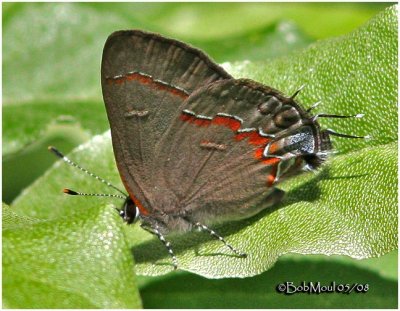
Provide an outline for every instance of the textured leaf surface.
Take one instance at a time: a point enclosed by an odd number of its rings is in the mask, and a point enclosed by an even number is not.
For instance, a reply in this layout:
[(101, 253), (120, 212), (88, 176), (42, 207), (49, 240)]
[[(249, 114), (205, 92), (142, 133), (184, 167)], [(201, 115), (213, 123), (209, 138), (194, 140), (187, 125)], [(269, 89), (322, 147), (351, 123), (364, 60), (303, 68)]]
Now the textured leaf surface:
[(37, 221), (15, 215), (12, 207), (3, 207), (3, 307), (8, 308), (139, 308), (141, 304), (137, 289), (133, 270), (134, 263), (127, 246), (125, 236), (121, 228), (119, 219), (110, 208), (101, 208), (84, 211), (85, 217), (76, 216), (64, 219), (60, 218), (56, 221)]
[(14, 212), (12, 207), (11, 207), (6, 204), (2, 203), (2, 228), (3, 230), (12, 228), (20, 226), (24, 226), (32, 224), (41, 221), (36, 219), (24, 216), (19, 215)]
[[(394, 7), (382, 13), (358, 30), (346, 36), (316, 43), (309, 48), (288, 59), (283, 58), (272, 62), (255, 64), (226, 64), (238, 76), (253, 77), (289, 93), (305, 82), (308, 86), (299, 97), (301, 102), (310, 104), (322, 98), (324, 112), (344, 114), (367, 113), (363, 120), (321, 120), (323, 125), (344, 133), (371, 134), (374, 139), (369, 141), (336, 138), (335, 143), (340, 154), (333, 156), (320, 172), (308, 174), (290, 180), (281, 186), (287, 191), (287, 197), (280, 206), (250, 219), (235, 223), (226, 224), (216, 228), (232, 245), (249, 254), (247, 260), (234, 257), (220, 244), (201, 232), (171, 237), (181, 268), (212, 278), (255, 275), (269, 269), (280, 255), (287, 253), (318, 254), (344, 254), (356, 258), (376, 257), (397, 248), (397, 136), (396, 132), (397, 116), (397, 13)], [(97, 208), (105, 202), (98, 199), (66, 198), (57, 192), (64, 187), (103, 192), (105, 188), (79, 172), (57, 165), (18, 199), (13, 206), (23, 215), (41, 218), (57, 218), (61, 215), (73, 215), (89, 208)], [(162, 244), (137, 226), (125, 227), (129, 238), (128, 242), (135, 256), (137, 273), (147, 275), (163, 274), (172, 270), (171, 261)], [(122, 187), (116, 172), (109, 138), (107, 133), (104, 137), (97, 137), (71, 155), (78, 162)]]

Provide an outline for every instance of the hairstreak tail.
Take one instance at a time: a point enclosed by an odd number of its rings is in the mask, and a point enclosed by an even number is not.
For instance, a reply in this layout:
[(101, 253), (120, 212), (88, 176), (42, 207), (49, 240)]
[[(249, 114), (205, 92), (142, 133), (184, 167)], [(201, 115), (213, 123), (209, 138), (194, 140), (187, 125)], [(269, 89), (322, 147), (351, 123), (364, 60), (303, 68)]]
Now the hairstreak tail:
[[(311, 115), (316, 104), (305, 110), (294, 99), (300, 90), (290, 97), (286, 97), (279, 91), (251, 80), (233, 78), (201, 51), (178, 41), (138, 30), (114, 32), (108, 39), (104, 47), (101, 71), (102, 90), (111, 129), (112, 141), (117, 166), (128, 195), (87, 194), (65, 189), (65, 193), (72, 195), (106, 196), (124, 198), (125, 202), (119, 214), (128, 225), (140, 219), (142, 227), (157, 236), (167, 249), (173, 260), (173, 266), (178, 267), (171, 243), (165, 238), (171, 231), (187, 231), (196, 228), (207, 232), (222, 242), (239, 258), (247, 255), (227, 243), (223, 237), (207, 226), (217, 221), (226, 221), (247, 218), (277, 203), (282, 199), (284, 192), (276, 187), (280, 181), (304, 171), (317, 169), (324, 161), (331, 149), (330, 135), (352, 138), (364, 137), (341, 134), (329, 129), (323, 131), (318, 124), (318, 118), (329, 117), (336, 118), (359, 117), (363, 115), (345, 116), (322, 114)], [(52, 151), (70, 165), (74, 166), (121, 192), (118, 188), (74, 163), (52, 146)]]

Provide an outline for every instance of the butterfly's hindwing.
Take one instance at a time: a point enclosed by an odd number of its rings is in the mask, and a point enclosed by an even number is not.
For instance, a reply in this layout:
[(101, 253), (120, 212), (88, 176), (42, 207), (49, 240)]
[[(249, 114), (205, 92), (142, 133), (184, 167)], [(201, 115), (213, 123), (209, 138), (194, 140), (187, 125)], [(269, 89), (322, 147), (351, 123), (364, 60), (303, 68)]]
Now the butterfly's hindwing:
[[(251, 81), (230, 79), (213, 83), (196, 91), (182, 104), (156, 150), (157, 158), (160, 158), (157, 180), (163, 180), (170, 193), (174, 194), (174, 205), (168, 205), (168, 201), (160, 204), (167, 213), (183, 212), (198, 220), (203, 220), (203, 215), (212, 218), (216, 217), (239, 218), (247, 217), (272, 204), (275, 200), (268, 199), (274, 191), (273, 185), (291, 168), (300, 169), (304, 163), (302, 158), (293, 145), (296, 141), (289, 133), (297, 133), (293, 137), (302, 136), (304, 141), (311, 144), (310, 153), (315, 149), (314, 137), (307, 134), (309, 129), (319, 132), (317, 125), (310, 124), (306, 114), (292, 99), (285, 97), (275, 90)], [(164, 201), (160, 196), (159, 201)]]

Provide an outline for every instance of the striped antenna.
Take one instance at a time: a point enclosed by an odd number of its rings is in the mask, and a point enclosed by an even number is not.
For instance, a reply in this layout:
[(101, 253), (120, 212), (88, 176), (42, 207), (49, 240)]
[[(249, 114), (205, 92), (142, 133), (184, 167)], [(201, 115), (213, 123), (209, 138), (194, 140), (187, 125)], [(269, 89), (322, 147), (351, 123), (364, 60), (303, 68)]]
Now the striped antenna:
[[(52, 146), (48, 146), (48, 150), (52, 152), (58, 157), (71, 166), (76, 168), (80, 170), (90, 176), (94, 178), (119, 192), (124, 195), (124, 200), (127, 196), (127, 194), (126, 194), (121, 190), (106, 180), (102, 178), (73, 162), (57, 149)], [(77, 192), (71, 190), (72, 193), (68, 193), (64, 191), (65, 193), (73, 195), (92, 195), (90, 194), (80, 194)], [(102, 195), (99, 194), (95, 196), (112, 196), (110, 195)], [(70, 189), (66, 189), (64, 190), (68, 190)]]
[(87, 196), (104, 197), (108, 197), (119, 198), (125, 200), (126, 198), (126, 196), (124, 196), (116, 194), (111, 194), (93, 193), (85, 193), (79, 192), (66, 188), (62, 190), (64, 193), (70, 195)]

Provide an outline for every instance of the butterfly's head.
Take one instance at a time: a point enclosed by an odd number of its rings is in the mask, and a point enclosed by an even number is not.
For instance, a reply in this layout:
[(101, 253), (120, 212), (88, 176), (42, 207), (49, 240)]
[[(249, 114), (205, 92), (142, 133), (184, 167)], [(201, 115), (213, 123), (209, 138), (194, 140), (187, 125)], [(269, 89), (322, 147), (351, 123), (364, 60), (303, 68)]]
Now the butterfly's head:
[(140, 215), (139, 209), (138, 208), (134, 203), (130, 197), (128, 196), (122, 208), (123, 209), (118, 210), (121, 217), (127, 224), (131, 224), (135, 222), (139, 219)]

